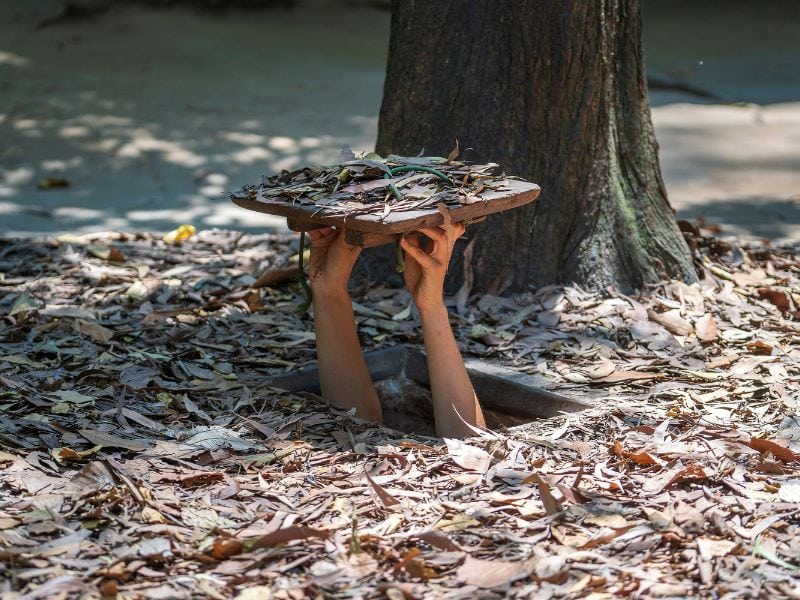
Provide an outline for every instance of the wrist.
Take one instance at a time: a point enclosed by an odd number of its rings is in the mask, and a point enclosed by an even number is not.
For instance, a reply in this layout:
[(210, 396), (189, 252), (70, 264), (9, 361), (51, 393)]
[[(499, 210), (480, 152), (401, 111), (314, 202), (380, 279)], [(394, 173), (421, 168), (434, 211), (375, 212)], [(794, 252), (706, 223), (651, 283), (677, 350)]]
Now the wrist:
[(431, 305), (417, 305), (420, 314), (420, 318), (423, 323), (431, 323), (443, 321), (444, 322), (449, 323), (449, 315), (446, 307), (442, 301)]
[(336, 278), (325, 277), (320, 274), (313, 274), (309, 273), (308, 280), (309, 285), (313, 291), (317, 291), (322, 294), (348, 294), (348, 280), (339, 280)]
[(324, 299), (328, 301), (337, 300), (341, 299), (342, 300), (350, 301), (349, 293), (346, 284), (338, 284), (324, 283), (309, 281), (313, 299)]

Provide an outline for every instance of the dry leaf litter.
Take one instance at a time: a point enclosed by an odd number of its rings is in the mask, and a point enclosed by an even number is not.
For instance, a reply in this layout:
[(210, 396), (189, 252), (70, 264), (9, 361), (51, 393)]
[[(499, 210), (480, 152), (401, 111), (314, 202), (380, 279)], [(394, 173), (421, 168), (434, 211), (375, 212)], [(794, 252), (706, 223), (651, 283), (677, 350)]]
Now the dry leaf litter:
[(264, 177), (259, 185), (249, 185), (232, 194), (232, 198), (276, 202), (317, 207), (328, 216), (380, 215), (381, 221), (391, 214), (434, 207), (441, 203), (448, 207), (480, 202), (480, 193), (490, 190), (499, 191), (509, 189), (504, 186), (505, 176), (492, 176), (498, 164), (472, 164), (455, 161), (460, 151), (457, 145), (447, 158), (437, 157), (405, 157), (392, 154), (385, 158), (373, 153), (358, 158), (347, 146), (343, 148), (337, 164), (332, 166), (307, 166), (297, 170)]
[[(438, 440), (373, 426), (323, 405), (312, 395), (293, 395), (264, 386), (267, 377), (307, 365), (314, 358), (312, 320), (295, 312), (301, 290), (292, 279), (294, 240), (278, 237), (189, 230), (169, 238), (113, 233), (0, 243), (0, 595), (3, 599), (88, 598), (391, 598), (797, 597), (800, 566), (800, 476), (799, 260), (792, 248), (728, 243), (698, 236), (693, 240), (698, 269), (706, 276), (696, 285), (667, 281), (638, 296), (592, 294), (575, 287), (551, 287), (514, 295), (471, 296), (465, 289), (452, 302), (454, 323), (463, 352), (548, 378), (563, 393), (591, 390), (594, 408), (464, 440)], [(421, 342), (407, 293), (378, 286), (363, 286), (354, 302), (365, 347)]]

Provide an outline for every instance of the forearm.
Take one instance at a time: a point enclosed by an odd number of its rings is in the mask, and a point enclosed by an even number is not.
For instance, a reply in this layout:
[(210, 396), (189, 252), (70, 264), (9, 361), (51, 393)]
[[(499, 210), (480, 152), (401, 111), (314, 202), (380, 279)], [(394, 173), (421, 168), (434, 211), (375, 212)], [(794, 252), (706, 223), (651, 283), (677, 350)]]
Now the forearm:
[(381, 423), (382, 419), (381, 407), (367, 368), (357, 335), (352, 305), (346, 290), (334, 292), (325, 292), (321, 290), (314, 290), (313, 297), (316, 339), (322, 397), (336, 407), (346, 409), (355, 407), (357, 417)]
[(485, 426), (485, 422), (465, 366), (450, 325), (446, 308), (443, 304), (434, 308), (420, 311), (432, 393), (437, 433), (444, 437), (464, 437), (473, 433), (462, 421), (474, 425)]

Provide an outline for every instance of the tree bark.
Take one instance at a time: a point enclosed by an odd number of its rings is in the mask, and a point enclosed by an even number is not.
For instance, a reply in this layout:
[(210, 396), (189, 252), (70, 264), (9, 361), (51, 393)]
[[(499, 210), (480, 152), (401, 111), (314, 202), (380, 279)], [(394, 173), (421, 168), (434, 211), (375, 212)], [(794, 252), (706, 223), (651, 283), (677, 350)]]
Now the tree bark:
[(544, 192), (534, 204), (493, 217), (474, 230), (473, 269), (475, 290), (497, 290), (504, 282), (514, 289), (573, 282), (595, 290), (613, 286), (626, 290), (638, 289), (669, 276), (689, 281), (696, 279), (690, 252), (678, 228), (661, 177), (648, 99), (641, 39), (641, 10), (639, 0), (436, 0), (395, 0), (392, 4), (391, 39), (377, 145), (378, 153), (447, 155), (458, 138), (464, 159), (477, 162), (498, 162), (506, 173), (522, 176), (540, 184)]

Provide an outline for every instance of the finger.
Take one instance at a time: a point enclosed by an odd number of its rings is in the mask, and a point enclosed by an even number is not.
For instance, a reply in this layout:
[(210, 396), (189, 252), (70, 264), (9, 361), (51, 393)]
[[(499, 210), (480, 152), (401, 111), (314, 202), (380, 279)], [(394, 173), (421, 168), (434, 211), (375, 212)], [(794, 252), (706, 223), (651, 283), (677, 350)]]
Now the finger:
[(401, 246), (411, 258), (417, 262), (423, 270), (433, 270), (439, 267), (439, 261), (430, 255), (421, 250), (418, 246), (413, 244), (410, 240), (402, 239), (401, 242)]
[(428, 251), (429, 254), (437, 258), (440, 262), (449, 262), (449, 254), (452, 249), (452, 243), (447, 234), (443, 229), (437, 227), (435, 228), (423, 228), (419, 230), (421, 232), (432, 241), (432, 246)]
[(346, 240), (343, 229), (331, 244), (328, 257), (328, 264), (333, 268), (345, 269), (349, 274), (352, 269), (361, 251), (361, 247), (350, 245)]
[(329, 245), (333, 241), (336, 231), (329, 227), (311, 230), (306, 233), (309, 235), (311, 246), (324, 246)]
[(434, 269), (438, 265), (438, 261), (424, 250), (420, 246), (417, 242), (405, 239), (401, 240), (401, 245), (407, 256), (418, 263), (420, 267), (426, 270)]
[[(465, 234), (466, 227), (463, 223), (456, 223), (448, 226), (448, 248), (451, 256), (457, 240)], [(449, 263), (449, 256), (448, 261)]]
[[(436, 253), (437, 241), (418, 232), (414, 232), (412, 239), (412, 243), (423, 252), (427, 254), (432, 255)], [(441, 247), (441, 242), (437, 244)]]
[(334, 231), (331, 227), (324, 227), (320, 228), (312, 229), (306, 232), (311, 239), (316, 239), (328, 235)]
[(434, 241), (447, 242), (447, 233), (442, 229), (438, 227), (431, 228), (422, 228), (417, 231), (422, 233)]
[(356, 251), (360, 252), (361, 248), (360, 246), (351, 245), (351, 244), (347, 242), (346, 237), (344, 230), (340, 230), (340, 234), (336, 240), (335, 244), (340, 247), (352, 251)]
[(451, 223), (440, 226), (439, 225), (439, 229), (442, 229), (445, 233), (449, 242), (452, 244), (453, 242), (464, 234), (466, 228), (463, 222), (457, 223)]
[(426, 241), (427, 241), (419, 232), (413, 232), (406, 235), (402, 240), (407, 242), (420, 250), (425, 251)]

